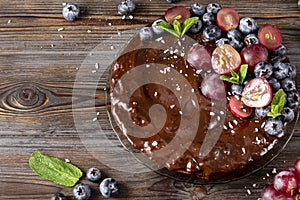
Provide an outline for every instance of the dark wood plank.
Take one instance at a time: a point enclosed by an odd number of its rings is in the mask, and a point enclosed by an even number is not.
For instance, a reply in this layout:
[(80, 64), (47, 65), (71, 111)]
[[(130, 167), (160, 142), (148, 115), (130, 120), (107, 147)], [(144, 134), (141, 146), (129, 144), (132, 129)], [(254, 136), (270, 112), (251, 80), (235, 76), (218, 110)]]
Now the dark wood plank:
[[(160, 0), (136, 0), (137, 9), (133, 20), (122, 20), (115, 10), (119, 0), (81, 1), (76, 1), (83, 11), (82, 18), (75, 22), (67, 22), (61, 17), (62, 1), (54, 1), (50, 2), (42, 0), (13, 1), (1, 0), (0, 5), (0, 149), (0, 199), (49, 199), (54, 192), (61, 191), (71, 197), (71, 188), (62, 187), (38, 177), (29, 167), (28, 160), (31, 153), (36, 150), (64, 159), (68, 159), (83, 170), (87, 170), (90, 166), (96, 166), (102, 169), (105, 176), (115, 177), (120, 183), (119, 199), (201, 199), (204, 195), (206, 199), (257, 199), (263, 186), (272, 181), (274, 168), (279, 170), (292, 166), (294, 161), (299, 154), (300, 130), (299, 122), (293, 137), (284, 150), (279, 156), (263, 169), (248, 177), (225, 184), (208, 185), (198, 186), (191, 184), (179, 182), (152, 172), (145, 173), (136, 175), (117, 170), (106, 165), (106, 159), (115, 154), (117, 141), (109, 123), (107, 113), (104, 88), (106, 84), (105, 79), (95, 82), (105, 68), (95, 69), (95, 63), (90, 63), (87, 68), (82, 67), (86, 58), (90, 56), (94, 48), (101, 43), (106, 44), (108, 49), (126, 42), (126, 35), (112, 40), (108, 38), (117, 35), (119, 31), (139, 28), (163, 15), (165, 9), (172, 5)], [(271, 23), (277, 25), (282, 30), (284, 43), (289, 50), (288, 54), (291, 61), (300, 72), (300, 13), (295, 0), (253, 1), (239, 0), (241, 1), (218, 1), (224, 6), (236, 7), (241, 16), (255, 17), (260, 25), (264, 23)], [(107, 143), (104, 151), (100, 151), (97, 145), (105, 145), (100, 142), (103, 135), (99, 136), (97, 127), (100, 123), (112, 145)], [(119, 161), (120, 165), (130, 168), (131, 164), (126, 161), (125, 157), (120, 156)], [(97, 190), (97, 184), (92, 184), (94, 194), (92, 199), (101, 199)], [(194, 0), (183, 1), (177, 4), (189, 6)], [(77, 80), (79, 71), (81, 75), (87, 79), (82, 83)], [(94, 106), (90, 102), (95, 92), (96, 96)], [(300, 76), (298, 72), (297, 86), (300, 90)], [(82, 119), (81, 124), (76, 124), (75, 117)], [(77, 89), (83, 89), (84, 93), (73, 93)], [(209, 0), (205, 0), (201, 3), (207, 4)], [(96, 116), (98, 121), (93, 121)]]

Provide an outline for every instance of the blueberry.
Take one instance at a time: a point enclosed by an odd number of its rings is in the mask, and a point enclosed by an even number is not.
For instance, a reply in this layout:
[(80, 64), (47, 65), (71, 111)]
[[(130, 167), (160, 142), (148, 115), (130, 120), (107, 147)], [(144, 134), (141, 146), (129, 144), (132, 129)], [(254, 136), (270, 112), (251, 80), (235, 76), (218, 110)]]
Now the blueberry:
[(209, 25), (215, 24), (215, 15), (212, 13), (206, 13), (202, 16), (202, 20), (204, 24), (208, 26)]
[(69, 3), (65, 5), (62, 10), (63, 17), (68, 21), (73, 21), (79, 18), (80, 13), (80, 9), (77, 5), (72, 3)]
[(300, 0), (298, 0), (298, 6), (300, 9)]
[(93, 182), (99, 182), (101, 178), (101, 172), (98, 168), (94, 167), (90, 168), (89, 168), (86, 175), (89, 180)]
[(53, 197), (52, 196), (51, 200), (68, 200), (68, 199), (64, 194), (57, 192), (59, 193), (55, 193)]
[(152, 29), (155, 34), (160, 35), (164, 33), (165, 32), (164, 29), (161, 28), (156, 25), (161, 22), (165, 22), (165, 20), (161, 19), (159, 19), (155, 21), (152, 23)]
[(230, 90), (232, 95), (235, 95), (242, 96), (242, 92), (244, 87), (243, 85), (232, 84)]
[(256, 34), (249, 34), (247, 35), (246, 35), (244, 39), (244, 43), (247, 45), (258, 44), (260, 43), (258, 38)]
[(221, 9), (221, 5), (217, 3), (211, 3), (207, 5), (206, 9), (208, 13), (218, 14), (216, 13)]
[(194, 3), (193, 5), (192, 3), (191, 9), (192, 13), (193, 13), (197, 16), (202, 16), (206, 11), (206, 7), (202, 4), (198, 3)]
[(280, 117), (283, 122), (290, 122), (294, 119), (295, 115), (293, 109), (292, 109), (288, 107), (284, 107), (281, 114), (282, 114)]
[(295, 108), (299, 106), (300, 98), (299, 92), (298, 94), (296, 91), (292, 91), (294, 92), (290, 92), (286, 93), (286, 98), (287, 106), (293, 109), (294, 108)]
[(190, 33), (195, 34), (199, 33), (201, 31), (202, 27), (202, 22), (200, 19), (198, 20), (193, 24), (189, 30)]
[(287, 48), (283, 45), (281, 44), (278, 48), (274, 50), (274, 54), (277, 56), (282, 56), (280, 57), (286, 56), (287, 52)]
[(85, 184), (81, 183), (80, 183), (76, 185), (75, 186), (73, 189), (73, 193), (75, 200), (86, 200), (90, 198), (91, 194), (91, 190), (89, 186)]
[(289, 78), (285, 78), (285, 79), (281, 81), (281, 86), (285, 92), (289, 92), (294, 91), (296, 90), (296, 86), (294, 81), (293, 80)]
[(214, 25), (210, 25), (206, 27), (203, 31), (203, 36), (208, 40), (218, 40), (221, 36), (221, 30), (218, 26)]
[(294, 79), (296, 76), (296, 69), (295, 65), (288, 63), (286, 63), (286, 64), (288, 68), (288, 77), (292, 79)]
[(146, 41), (144, 40), (149, 40), (153, 39), (154, 36), (153, 31), (151, 27), (143, 27), (140, 31), (139, 35), (141, 40)]
[(266, 118), (268, 113), (271, 111), (271, 107), (269, 105), (268, 107), (262, 108), (255, 108), (255, 115), (258, 117), (262, 118)]
[(118, 6), (118, 10), (121, 15), (129, 15), (133, 13), (135, 9), (135, 7), (136, 7), (134, 2), (132, 1), (134, 0), (125, 0), (121, 2), (120, 3)]
[(242, 35), (240, 31), (233, 29), (231, 31), (230, 29), (227, 33), (227, 38), (229, 38), (229, 40), (233, 40), (242, 41)]
[(268, 134), (273, 136), (282, 133), (283, 129), (283, 124), (281, 120), (277, 118), (270, 118), (272, 119), (268, 119), (265, 124), (264, 129)]
[(103, 196), (108, 198), (110, 197), (118, 191), (117, 182), (112, 178), (106, 178), (100, 183), (99, 188), (100, 191)]
[(287, 77), (289, 72), (289, 70), (286, 64), (281, 62), (277, 62), (276, 64), (275, 62), (273, 69), (273, 73), (274, 77), (280, 80), (281, 80)]
[(229, 42), (230, 42), (228, 38), (220, 38), (220, 39), (216, 41), (216, 46), (219, 46), (225, 44), (229, 44)]
[(247, 17), (245, 18), (240, 19), (239, 29), (243, 34), (247, 35), (251, 33), (256, 33), (258, 29), (257, 22), (252, 18)]
[(255, 77), (261, 77), (268, 78), (272, 75), (273, 71), (273, 67), (270, 63), (263, 61), (261, 62), (260, 62), (256, 65), (254, 69), (254, 73)]
[(229, 46), (230, 45), (238, 51), (240, 51), (243, 47), (244, 46), (243, 42), (233, 39), (229, 42)]
[(270, 84), (272, 88), (273, 93), (277, 92), (281, 87), (280, 83), (276, 78), (270, 77), (269, 76), (268, 81)]
[(165, 0), (169, 3), (175, 3), (181, 1), (179, 0)]

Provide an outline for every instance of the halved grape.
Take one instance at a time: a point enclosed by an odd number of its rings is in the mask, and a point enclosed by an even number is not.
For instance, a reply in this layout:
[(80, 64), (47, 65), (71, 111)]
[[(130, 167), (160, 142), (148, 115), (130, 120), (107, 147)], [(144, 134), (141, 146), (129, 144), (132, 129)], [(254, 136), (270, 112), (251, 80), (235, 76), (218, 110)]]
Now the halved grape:
[(272, 100), (272, 89), (269, 83), (265, 78), (261, 77), (258, 78), (256, 78), (252, 79), (249, 83), (248, 82), (245, 86), (242, 93), (242, 100), (244, 104), (250, 107), (260, 108), (269, 105), (269, 104)]
[(240, 17), (237, 11), (232, 8), (222, 8), (222, 9), (218, 11), (216, 21), (217, 25), (223, 30), (225, 31), (229, 31), (229, 30), (237, 28), (239, 24), (240, 18)]
[(229, 102), (229, 108), (232, 114), (235, 116), (239, 118), (246, 118), (250, 116), (253, 112), (253, 108), (251, 108), (247, 106), (242, 102), (238, 96), (231, 96)]
[(261, 44), (263, 44), (266, 48), (270, 50), (274, 50), (280, 46), (282, 42), (282, 35), (278, 27), (269, 24), (265, 24), (259, 28), (258, 35), (259, 40)]
[(166, 21), (172, 25), (175, 19), (179, 21), (181, 24), (187, 19), (191, 17), (191, 13), (190, 12), (186, 7), (182, 6), (175, 6), (170, 8), (165, 11), (165, 17)]
[(187, 61), (190, 65), (196, 69), (200, 69), (207, 70), (211, 68), (211, 57), (210, 53), (206, 47), (202, 45), (198, 44), (192, 46), (187, 55)]
[(248, 70), (249, 72), (253, 72), (256, 65), (257, 64), (262, 61), (268, 61), (268, 50), (263, 46), (259, 44), (251, 44), (253, 45), (249, 45), (243, 48), (240, 54), (241, 54), (242, 61), (243, 63), (248, 64)]
[(215, 74), (210, 74), (204, 78), (201, 84), (201, 90), (202, 94), (208, 98), (218, 100), (222, 99), (226, 97), (226, 89), (223, 81), (221, 80), (219, 75)]
[(231, 70), (236, 71), (239, 69), (241, 63), (241, 59), (240, 55), (231, 45), (227, 44), (223, 44), (219, 46), (215, 48), (215, 49), (213, 52), (211, 61), (212, 65), (212, 67), (217, 74), (229, 74)]

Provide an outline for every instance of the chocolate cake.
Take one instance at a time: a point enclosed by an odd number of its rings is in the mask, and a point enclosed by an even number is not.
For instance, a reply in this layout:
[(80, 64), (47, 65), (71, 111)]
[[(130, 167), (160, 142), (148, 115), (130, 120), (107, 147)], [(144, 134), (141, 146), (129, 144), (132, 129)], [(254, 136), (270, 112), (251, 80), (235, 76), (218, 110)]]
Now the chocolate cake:
[[(226, 92), (223, 97), (216, 99), (207, 97), (201, 90), (203, 80), (211, 74), (215, 74), (213, 68), (200, 69), (193, 66), (186, 60), (190, 49), (196, 45), (204, 46), (211, 57), (218, 45), (216, 41), (203, 36), (203, 32), (190, 34), (179, 39), (167, 33), (157, 36), (150, 40), (145, 40), (139, 35), (135, 36), (129, 43), (112, 67), (111, 76), (111, 104), (112, 114), (124, 137), (133, 148), (146, 155), (157, 169), (165, 168), (172, 172), (176, 172), (190, 175), (204, 182), (227, 180), (247, 174), (257, 168), (260, 164), (260, 160), (279, 143), (282, 147), (289, 137), (285, 135), (285, 130), (278, 134), (271, 134), (266, 130), (265, 125), (269, 118), (257, 116), (253, 110), (248, 117), (240, 117), (233, 113), (229, 106), (229, 102), (232, 95), (230, 91), (231, 83), (224, 83), (222, 90)], [(281, 62), (286, 63), (287, 59), (282, 57), (278, 58)], [(254, 79), (252, 72), (247, 75)]]

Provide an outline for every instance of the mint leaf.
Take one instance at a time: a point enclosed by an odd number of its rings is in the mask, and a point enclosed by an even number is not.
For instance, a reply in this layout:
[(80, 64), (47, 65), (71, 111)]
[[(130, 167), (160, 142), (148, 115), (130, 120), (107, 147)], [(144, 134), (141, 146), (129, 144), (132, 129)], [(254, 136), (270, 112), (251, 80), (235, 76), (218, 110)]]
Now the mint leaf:
[(267, 116), (275, 118), (276, 117), (280, 116), (284, 107), (285, 99), (286, 94), (285, 93), (283, 90), (284, 89), (281, 89), (277, 91), (272, 100), (271, 105), (271, 110), (267, 115)]
[(179, 21), (175, 19), (173, 23), (173, 27), (174, 29), (178, 35), (181, 35), (181, 31), (182, 31), (181, 25)]
[(231, 73), (231, 77), (229, 77), (225, 75), (220, 76), (220, 79), (224, 81), (230, 82), (230, 83), (239, 85), (243, 83), (247, 74), (248, 65), (246, 64), (242, 65), (241, 65), (238, 73), (237, 73), (232, 70), (230, 71)]
[(196, 21), (199, 20), (199, 17), (192, 17), (187, 19), (186, 19), (183, 24), (182, 28), (181, 37), (185, 34)]
[(79, 180), (79, 179), (83, 174), (81, 170), (75, 166), (69, 163), (63, 161), (57, 158), (51, 157), (43, 154), (39, 152), (33, 152), (29, 160), (29, 164), (33, 171), (41, 177), (54, 182), (55, 183), (65, 186), (71, 187), (75, 185)]
[(174, 29), (173, 26), (172, 26), (167, 22), (161, 22), (156, 25), (157, 26), (165, 30), (173, 35), (177, 37), (180, 37), (180, 33), (179, 35)]

